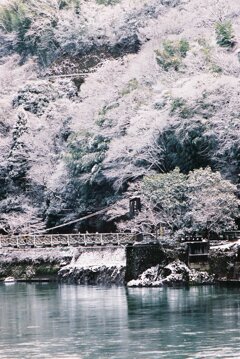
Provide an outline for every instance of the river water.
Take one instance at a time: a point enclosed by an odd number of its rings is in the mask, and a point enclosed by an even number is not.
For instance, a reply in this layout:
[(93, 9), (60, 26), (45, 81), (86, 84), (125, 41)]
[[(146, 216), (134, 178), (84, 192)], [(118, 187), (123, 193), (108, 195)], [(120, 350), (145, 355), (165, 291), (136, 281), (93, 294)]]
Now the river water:
[(19, 283), (8, 285), (0, 284), (0, 359), (46, 358), (57, 359), (103, 359), (107, 358), (118, 359), (138, 359), (167, 358), (171, 359), (192, 358), (240, 358), (240, 288), (223, 288), (211, 286), (176, 289), (164, 288), (157, 288), (147, 289), (116, 287), (110, 288), (52, 284), (46, 283), (32, 284)]

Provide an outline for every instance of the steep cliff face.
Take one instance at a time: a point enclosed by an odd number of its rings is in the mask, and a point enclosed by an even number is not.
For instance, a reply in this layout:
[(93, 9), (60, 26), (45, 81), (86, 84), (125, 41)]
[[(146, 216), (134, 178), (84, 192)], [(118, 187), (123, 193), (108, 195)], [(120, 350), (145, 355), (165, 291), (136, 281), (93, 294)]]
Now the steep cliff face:
[(2, 3), (0, 7), (0, 116), (0, 225), (2, 232), (29, 232), (67, 222), (99, 208), (116, 205), (96, 220), (86, 221), (74, 228), (78, 230), (114, 230), (118, 221), (127, 218), (128, 206), (126, 191), (131, 183), (141, 179), (144, 175), (170, 171), (177, 167), (185, 173), (200, 167), (210, 166), (213, 171), (219, 170), (222, 176), (237, 184), (239, 180), (239, 78), (238, 42), (237, 35), (240, 24), (238, 11), (235, 1), (226, 2), (166, 0), (132, 0), (47, 1), (18, 1), (11, 0)]

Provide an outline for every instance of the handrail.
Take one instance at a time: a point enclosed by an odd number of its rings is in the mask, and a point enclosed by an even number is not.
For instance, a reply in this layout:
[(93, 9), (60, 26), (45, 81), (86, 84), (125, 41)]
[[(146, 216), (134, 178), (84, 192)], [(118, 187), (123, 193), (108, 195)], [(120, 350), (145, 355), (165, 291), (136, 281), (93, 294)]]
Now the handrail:
[(136, 240), (136, 235), (131, 233), (79, 233), (77, 234), (31, 234), (15, 235), (11, 236), (7, 235), (0, 235), (0, 248), (7, 247), (18, 247), (16, 248), (25, 247), (40, 247), (73, 246), (93, 246), (98, 245), (105, 246), (110, 244), (117, 245), (124, 245), (133, 244)]

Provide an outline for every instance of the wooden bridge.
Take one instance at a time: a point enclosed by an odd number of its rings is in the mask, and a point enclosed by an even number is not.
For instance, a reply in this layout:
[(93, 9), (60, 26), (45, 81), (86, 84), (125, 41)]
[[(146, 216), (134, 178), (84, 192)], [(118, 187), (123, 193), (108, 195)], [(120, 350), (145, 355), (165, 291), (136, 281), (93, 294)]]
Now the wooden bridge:
[(113, 245), (120, 246), (125, 246), (133, 243), (137, 240), (137, 236), (135, 234), (125, 233), (89, 233), (85, 234), (64, 234), (42, 235), (16, 235), (10, 236), (4, 235), (0, 236), (0, 248), (8, 247), (19, 248), (34, 248), (52, 247), (83, 246), (109, 246)]

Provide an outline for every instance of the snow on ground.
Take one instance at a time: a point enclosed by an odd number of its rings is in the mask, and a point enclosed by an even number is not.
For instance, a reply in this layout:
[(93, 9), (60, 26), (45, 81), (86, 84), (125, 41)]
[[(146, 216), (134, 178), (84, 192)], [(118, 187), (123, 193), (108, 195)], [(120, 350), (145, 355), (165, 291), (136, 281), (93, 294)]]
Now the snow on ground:
[(69, 267), (76, 268), (101, 267), (100, 266), (112, 267), (115, 266), (117, 267), (126, 266), (126, 261), (125, 248), (90, 248), (88, 249), (84, 249), (84, 251), (79, 253), (80, 252), (76, 251), (70, 264)]
[(218, 245), (214, 245), (210, 247), (213, 250), (219, 249), (221, 250), (230, 249), (237, 246), (240, 246), (240, 239), (234, 242), (229, 242), (225, 244)]
[(74, 253), (74, 248), (68, 247), (70, 248), (28, 248), (24, 249), (4, 248), (0, 249), (0, 258), (1, 262), (10, 262), (15, 260), (18, 262), (29, 260), (34, 261), (42, 260), (45, 261), (51, 260), (49, 261), (54, 261), (56, 260), (60, 262), (61, 261), (72, 257)]

